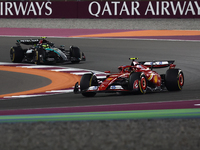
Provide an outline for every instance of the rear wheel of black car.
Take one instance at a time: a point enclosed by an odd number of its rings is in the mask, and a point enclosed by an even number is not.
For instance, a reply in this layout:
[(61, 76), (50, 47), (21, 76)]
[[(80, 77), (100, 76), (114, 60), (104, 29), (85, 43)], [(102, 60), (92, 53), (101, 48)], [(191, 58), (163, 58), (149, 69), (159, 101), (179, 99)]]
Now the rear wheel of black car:
[(129, 78), (129, 83), (128, 87), (129, 85), (129, 90), (130, 90), (136, 93), (141, 94), (145, 94), (147, 90), (147, 80), (145, 75), (144, 74), (144, 73), (139, 72), (135, 72), (131, 74)]
[(178, 91), (182, 90), (182, 88), (184, 84), (184, 77), (183, 72), (179, 69), (169, 69), (166, 71), (165, 80), (165, 85), (168, 91)]
[(21, 47), (19, 46), (15, 47), (11, 47), (10, 54), (11, 61), (17, 63), (21, 63), (24, 57), (24, 53)]
[(95, 75), (91, 74), (84, 74), (81, 79), (80, 84), (80, 89), (82, 93), (83, 96), (88, 97), (92, 97), (96, 95), (96, 93), (94, 92), (86, 92), (86, 91), (90, 86), (94, 86), (97, 85), (97, 79)]
[(81, 56), (80, 49), (77, 47), (71, 46), (70, 48), (70, 52), (71, 62), (74, 63), (79, 63), (81, 58)]

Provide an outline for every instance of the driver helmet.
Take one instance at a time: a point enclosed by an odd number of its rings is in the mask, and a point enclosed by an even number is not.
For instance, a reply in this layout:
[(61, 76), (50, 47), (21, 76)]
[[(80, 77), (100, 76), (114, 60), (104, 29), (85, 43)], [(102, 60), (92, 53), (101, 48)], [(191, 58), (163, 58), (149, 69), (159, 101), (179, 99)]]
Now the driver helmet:
[(132, 68), (130, 67), (126, 68), (125, 71), (126, 73), (130, 73), (132, 70)]
[(42, 44), (42, 47), (45, 48), (49, 48), (49, 44)]
[(41, 37), (39, 43), (40, 44), (44, 43), (48, 43), (48, 40), (47, 42), (46, 37)]

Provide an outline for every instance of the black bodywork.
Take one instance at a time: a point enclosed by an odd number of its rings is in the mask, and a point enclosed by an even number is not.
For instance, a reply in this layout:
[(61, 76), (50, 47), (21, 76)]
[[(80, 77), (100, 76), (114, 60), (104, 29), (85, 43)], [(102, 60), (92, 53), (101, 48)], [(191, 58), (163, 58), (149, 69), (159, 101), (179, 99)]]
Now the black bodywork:
[[(60, 63), (67, 62), (75, 63), (79, 63), (81, 61), (86, 61), (85, 56), (83, 52), (81, 52), (79, 48), (74, 46), (69, 46), (71, 47), (67, 50), (62, 44), (60, 47), (56, 47), (53, 43), (46, 40), (47, 39), (41, 38), (43, 39), (27, 39), (17, 40), (16, 46), (11, 47), (10, 54), (11, 61), (17, 63), (26, 62), (38, 64)], [(26, 48), (22, 48), (21, 44), (31, 47)]]

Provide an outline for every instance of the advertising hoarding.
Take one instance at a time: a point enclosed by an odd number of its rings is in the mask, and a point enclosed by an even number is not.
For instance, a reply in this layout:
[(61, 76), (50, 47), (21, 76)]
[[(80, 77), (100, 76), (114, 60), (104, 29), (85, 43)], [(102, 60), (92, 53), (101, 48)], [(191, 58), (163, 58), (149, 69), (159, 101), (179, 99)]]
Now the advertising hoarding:
[(11, 1), (9, 2), (0, 2), (0, 18), (94, 18), (98, 19), (103, 18), (117, 18), (115, 19), (124, 18), (183, 18), (199, 18), (200, 14), (200, 1), (52, 1), (54, 2), (48, 1), (33, 2), (29, 1), (25, 2), (26, 1), (18, 2)]

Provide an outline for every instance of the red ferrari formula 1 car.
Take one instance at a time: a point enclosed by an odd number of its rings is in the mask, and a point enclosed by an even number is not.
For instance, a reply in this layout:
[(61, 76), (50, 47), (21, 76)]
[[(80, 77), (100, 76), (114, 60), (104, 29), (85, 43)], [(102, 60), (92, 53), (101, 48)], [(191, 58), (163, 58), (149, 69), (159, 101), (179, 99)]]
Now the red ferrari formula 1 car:
[[(135, 60), (139, 58), (128, 58), (132, 61), (131, 65), (127, 65), (121, 66), (118, 67), (119, 72), (111, 75), (110, 71), (105, 71), (105, 73), (108, 73), (107, 77), (103, 79), (98, 79), (94, 73), (84, 74), (81, 79), (80, 84), (80, 89), (78, 82), (75, 85), (74, 89), (74, 93), (82, 93), (83, 96), (90, 97), (94, 96), (99, 92), (103, 92), (107, 93), (112, 92), (126, 92), (144, 94), (148, 91), (152, 92), (155, 91), (161, 91), (165, 90), (172, 91), (181, 91), (184, 84), (184, 77), (183, 73), (181, 69), (176, 69), (175, 66), (174, 61), (152, 61), (136, 62)], [(169, 67), (166, 72), (165, 74), (158, 74), (157, 72), (152, 69), (157, 68), (166, 68), (164, 67)]]

